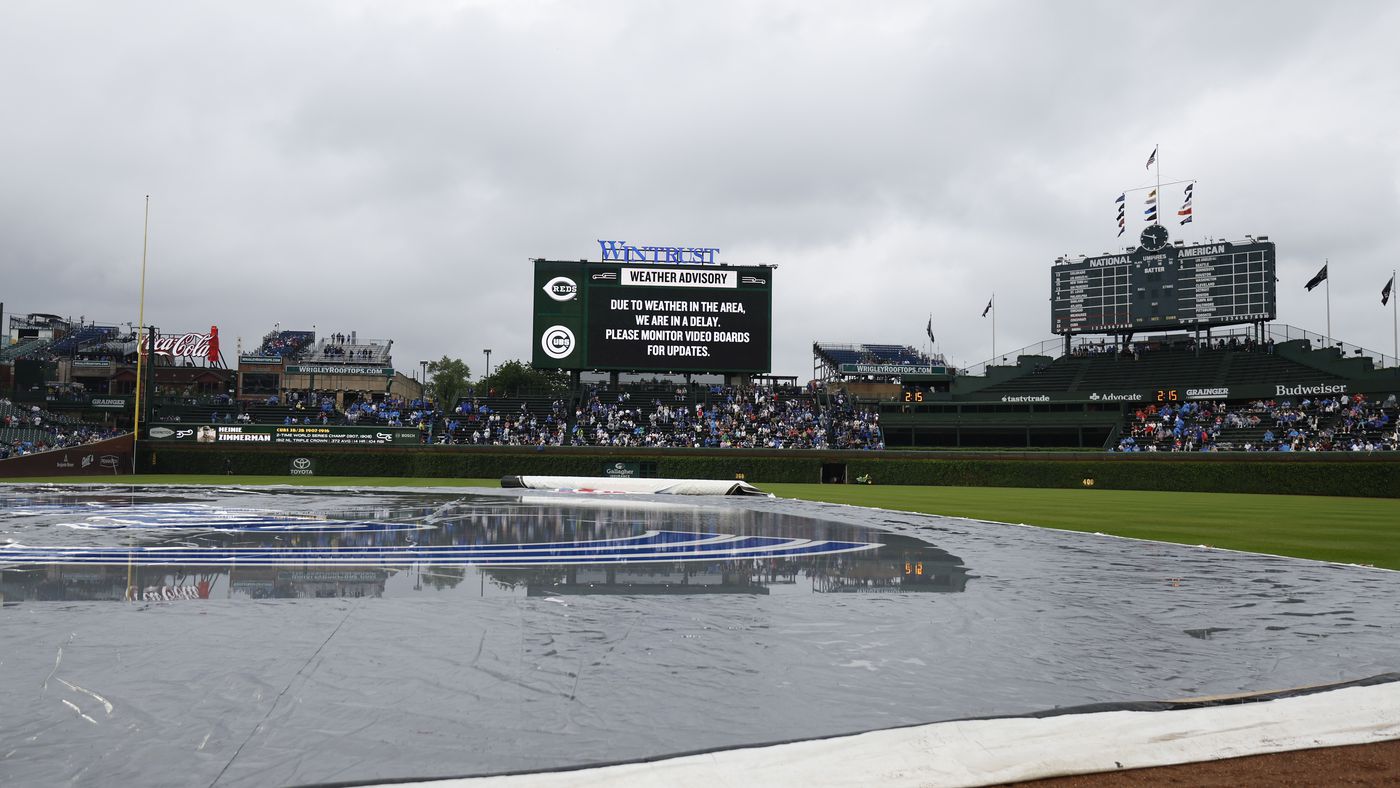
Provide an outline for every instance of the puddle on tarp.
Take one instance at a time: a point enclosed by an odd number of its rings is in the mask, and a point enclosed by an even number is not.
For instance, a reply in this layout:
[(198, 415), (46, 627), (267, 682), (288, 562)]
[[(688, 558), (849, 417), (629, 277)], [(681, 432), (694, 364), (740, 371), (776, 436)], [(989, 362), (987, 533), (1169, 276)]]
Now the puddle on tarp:
[(641, 497), (189, 488), (6, 488), (0, 491), (0, 698), (0, 784), (260, 785), (473, 774), (567, 766), (968, 717), (1032, 712), (1059, 706), (1271, 689), (1357, 678), (1395, 670), (1400, 574), (951, 519), (775, 500), (680, 501)]

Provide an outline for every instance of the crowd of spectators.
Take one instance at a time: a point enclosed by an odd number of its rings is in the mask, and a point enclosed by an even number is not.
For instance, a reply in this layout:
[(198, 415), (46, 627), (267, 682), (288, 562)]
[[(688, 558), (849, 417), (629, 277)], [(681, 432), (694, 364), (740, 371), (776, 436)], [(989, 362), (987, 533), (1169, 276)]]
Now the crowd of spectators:
[(877, 413), (853, 407), (843, 395), (835, 395), (827, 408), (820, 407), (815, 392), (759, 386), (750, 388), (715, 387), (703, 403), (665, 402), (655, 397), (646, 408), (634, 406), (627, 391), (615, 395), (616, 401), (606, 401), (595, 391), (576, 410), (569, 441), (571, 445), (711, 448), (883, 448)]
[(255, 355), (284, 358), (297, 356), (311, 339), (313, 335), (308, 332), (303, 332), (281, 331), (283, 332), (272, 332), (265, 336), (262, 344), (255, 353)]
[(118, 428), (61, 421), (37, 406), (32, 406), (27, 410), (13, 404), (7, 399), (0, 399), (0, 459), (56, 449), (71, 448), (119, 436), (128, 430)]
[(1358, 394), (1335, 397), (1274, 400), (1257, 400), (1233, 407), (1224, 402), (1192, 402), (1176, 405), (1148, 406), (1135, 412), (1127, 434), (1120, 439), (1115, 451), (1400, 451), (1400, 429), (1397, 424), (1395, 396), (1378, 403)]
[(496, 409), (486, 400), (470, 397), (459, 402), (451, 414), (444, 417), (444, 431), (434, 441), (463, 443), (477, 445), (534, 446), (564, 446), (567, 426), (567, 407), (563, 399), (553, 399), (547, 407), (538, 404), (533, 410), (528, 402), (522, 401), (513, 409)]
[(1204, 351), (1217, 350), (1225, 351), (1273, 353), (1275, 344), (1271, 336), (1262, 343), (1247, 335), (1235, 335), (1197, 340), (1194, 336), (1183, 335), (1121, 344), (1117, 342), (1100, 339), (1096, 342), (1083, 342), (1072, 347), (1069, 356), (1076, 358), (1110, 355), (1138, 358), (1143, 354), (1161, 350), (1170, 350), (1191, 352), (1199, 349)]

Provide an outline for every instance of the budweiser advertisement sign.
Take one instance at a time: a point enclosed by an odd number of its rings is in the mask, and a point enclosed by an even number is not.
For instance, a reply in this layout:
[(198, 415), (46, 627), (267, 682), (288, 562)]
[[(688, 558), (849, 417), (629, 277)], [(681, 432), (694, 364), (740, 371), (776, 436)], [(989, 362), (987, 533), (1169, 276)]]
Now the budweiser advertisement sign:
[[(219, 356), (217, 327), (211, 327), (210, 332), (206, 334), (194, 333), (159, 335), (155, 338), (154, 354), (158, 356), (181, 357), (201, 357), (216, 362)], [(142, 353), (150, 352), (150, 337), (142, 340)]]

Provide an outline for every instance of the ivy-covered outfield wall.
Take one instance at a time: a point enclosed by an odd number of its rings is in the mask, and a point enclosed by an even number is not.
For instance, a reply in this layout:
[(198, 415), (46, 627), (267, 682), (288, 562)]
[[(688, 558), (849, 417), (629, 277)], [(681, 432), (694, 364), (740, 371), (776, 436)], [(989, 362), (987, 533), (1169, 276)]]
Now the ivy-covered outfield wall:
[(663, 478), (743, 479), (752, 483), (814, 483), (841, 471), (849, 481), (868, 474), (875, 484), (912, 485), (1039, 487), (1094, 487), (1114, 489), (1400, 497), (1400, 455), (1390, 453), (1278, 454), (1149, 454), (1049, 453), (825, 452), (741, 450), (631, 451), (587, 448), (311, 447), (306, 448), (165, 446), (144, 444), (137, 454), (144, 473), (271, 475), (293, 476), (294, 462), (317, 475), (446, 478), (497, 478), (507, 475), (601, 476), (616, 465), (641, 466)]

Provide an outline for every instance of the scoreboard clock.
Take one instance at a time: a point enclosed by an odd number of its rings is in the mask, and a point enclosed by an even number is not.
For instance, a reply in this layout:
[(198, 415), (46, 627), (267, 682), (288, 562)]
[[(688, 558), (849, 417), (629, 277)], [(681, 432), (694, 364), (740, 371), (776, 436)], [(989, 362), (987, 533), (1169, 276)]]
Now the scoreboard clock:
[(910, 383), (906, 383), (901, 385), (901, 401), (907, 404), (919, 404), (931, 401), (934, 390), (933, 386), (929, 384)]

